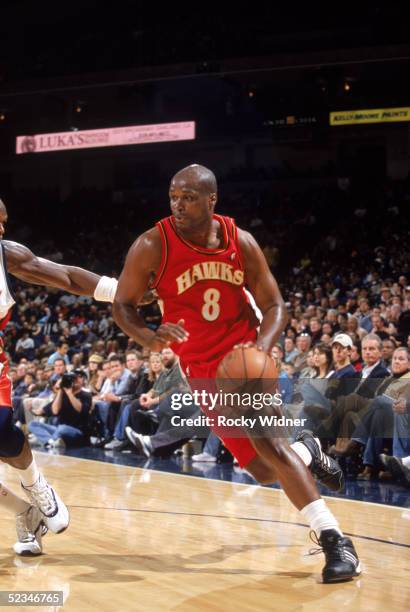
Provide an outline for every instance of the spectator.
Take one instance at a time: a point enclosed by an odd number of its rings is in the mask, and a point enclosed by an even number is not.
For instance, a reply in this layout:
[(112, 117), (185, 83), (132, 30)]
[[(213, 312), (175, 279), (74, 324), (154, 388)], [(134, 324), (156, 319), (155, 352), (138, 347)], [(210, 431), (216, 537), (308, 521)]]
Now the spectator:
[(393, 438), (393, 454), (401, 457), (407, 455), (409, 446), (408, 435), (408, 427), (401, 415), (405, 413), (400, 410), (401, 397), (410, 396), (410, 362), (408, 350), (403, 347), (395, 350), (392, 361), (392, 376), (385, 379), (378, 389), (375, 398), (369, 402), (368, 409), (365, 415), (359, 421), (348, 444), (336, 454), (340, 456), (349, 456), (359, 453), (364, 449), (363, 460), (365, 468), (358, 478), (363, 479), (376, 478), (381, 467), (379, 456), (382, 451), (385, 438)]
[[(358, 378), (352, 379), (354, 385), (350, 393), (339, 397), (334, 409), (327, 419), (321, 424), (320, 433), (323, 437), (337, 438), (335, 449), (339, 451), (344, 449), (350, 438), (354, 427), (354, 421), (348, 413), (357, 413), (357, 419), (362, 418), (368, 409), (369, 399), (373, 398), (383, 379), (389, 376), (389, 372), (381, 362), (382, 343), (379, 337), (375, 334), (368, 334), (364, 339), (362, 345), (362, 351), (364, 366)], [(323, 433), (326, 429), (326, 435)]]
[(361, 351), (359, 343), (353, 343), (352, 345), (350, 359), (352, 364), (356, 371), (356, 372), (360, 374), (363, 368), (363, 364), (361, 358)]
[(93, 404), (104, 427), (104, 438), (101, 444), (104, 445), (112, 439), (114, 428), (122, 397), (128, 393), (131, 373), (125, 367), (124, 360), (122, 356), (114, 354), (109, 358), (110, 366), (110, 377), (111, 385), (104, 391), (102, 401), (98, 401)]
[(383, 348), (382, 349), (382, 357), (385, 367), (389, 369), (391, 368), (391, 363), (393, 354), (396, 348), (396, 344), (395, 343), (392, 339), (388, 338), (382, 341)]
[(388, 339), (389, 335), (384, 318), (379, 314), (373, 314), (371, 318), (372, 328), (372, 333), (377, 334), (381, 340)]
[(311, 344), (311, 339), (309, 334), (303, 331), (297, 338), (296, 342), (296, 346), (298, 350), (298, 354), (293, 361), (295, 372), (299, 375), (301, 371), (307, 364), (307, 360), (309, 351)]
[(50, 381), (52, 384), (58, 381), (66, 371), (66, 365), (65, 360), (61, 358), (58, 358), (54, 360), (53, 369), (53, 373), (51, 374)]
[(91, 391), (94, 396), (100, 391), (102, 382), (102, 378), (101, 374), (103, 369), (103, 364), (104, 360), (102, 356), (97, 354), (93, 354), (89, 357), (88, 364), (88, 376), (89, 386)]
[(51, 414), (53, 418), (54, 424), (43, 423), (32, 421), (29, 426), (29, 430), (42, 445), (48, 444), (53, 447), (61, 447), (78, 445), (85, 442), (87, 431), (87, 422), (91, 404), (91, 395), (88, 391), (84, 391), (82, 387), (85, 375), (83, 371), (77, 370), (72, 373), (66, 373), (58, 384), (58, 390), (55, 398), (51, 404)]
[(275, 359), (279, 374), (278, 379), (279, 392), (280, 392), (282, 401), (285, 405), (292, 401), (293, 391), (293, 381), (289, 377), (286, 371), (283, 366), (283, 362), (284, 352), (282, 348), (281, 344), (277, 343), (272, 350), (272, 357)]
[(69, 349), (69, 344), (65, 341), (60, 341), (57, 346), (57, 350), (48, 358), (47, 364), (50, 365), (54, 365), (54, 362), (58, 359), (62, 359), (66, 365), (69, 365), (69, 359), (67, 354)]
[(320, 321), (318, 317), (313, 317), (310, 319), (309, 326), (311, 338), (311, 346), (314, 347), (320, 340), (322, 333), (322, 326)]
[(353, 342), (360, 341), (368, 332), (363, 328), (359, 326), (359, 319), (353, 315), (348, 318), (347, 323), (347, 333), (352, 336)]
[(294, 360), (299, 353), (298, 349), (296, 347), (293, 339), (289, 337), (286, 337), (284, 341), (284, 359), (285, 363), (293, 363)]
[(26, 359), (30, 360), (34, 359), (34, 349), (35, 347), (34, 340), (30, 337), (28, 332), (24, 332), (21, 338), (17, 341), (16, 345), (15, 354), (15, 359), (18, 360), (22, 358), (26, 358)]

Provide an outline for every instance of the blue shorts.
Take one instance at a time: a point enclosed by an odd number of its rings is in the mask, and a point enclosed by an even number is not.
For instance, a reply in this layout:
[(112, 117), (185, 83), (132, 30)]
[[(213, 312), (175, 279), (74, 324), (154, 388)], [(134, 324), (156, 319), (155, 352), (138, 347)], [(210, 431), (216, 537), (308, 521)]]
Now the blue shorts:
[(6, 406), (0, 406), (0, 457), (10, 458), (15, 457), (21, 454), (25, 441), (25, 437), (22, 431), (13, 424), (13, 410)]

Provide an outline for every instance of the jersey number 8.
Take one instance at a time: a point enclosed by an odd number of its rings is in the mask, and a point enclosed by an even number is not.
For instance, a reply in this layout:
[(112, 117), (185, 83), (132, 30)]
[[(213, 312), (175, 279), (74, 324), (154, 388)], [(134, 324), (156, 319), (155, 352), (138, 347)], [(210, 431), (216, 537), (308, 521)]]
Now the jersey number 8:
[(209, 321), (213, 321), (217, 319), (220, 313), (220, 307), (219, 303), (220, 295), (220, 291), (214, 288), (210, 288), (204, 292), (204, 303), (201, 310), (203, 318)]

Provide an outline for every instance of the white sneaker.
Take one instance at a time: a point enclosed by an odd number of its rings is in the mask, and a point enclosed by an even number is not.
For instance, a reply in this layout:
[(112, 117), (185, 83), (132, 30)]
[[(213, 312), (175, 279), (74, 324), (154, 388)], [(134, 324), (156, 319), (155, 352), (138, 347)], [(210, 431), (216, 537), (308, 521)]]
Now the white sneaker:
[(124, 440), (121, 441), (117, 439), (114, 437), (111, 441), (106, 443), (104, 446), (104, 450), (114, 450), (124, 444)]
[(42, 554), (42, 536), (48, 532), (43, 520), (44, 518), (40, 510), (36, 506), (31, 506), (24, 512), (16, 515), (16, 529), (18, 541), (12, 546), (16, 554), (24, 556), (34, 556)]
[(29, 487), (21, 486), (33, 505), (39, 509), (43, 515), (44, 522), (49, 529), (55, 533), (60, 533), (68, 527), (69, 523), (69, 513), (67, 508), (55, 491), (47, 482), (44, 476), (40, 475), (36, 483)]
[(144, 455), (148, 458), (152, 455), (152, 451), (148, 443), (149, 436), (145, 436), (134, 431), (131, 427), (127, 426), (125, 430), (126, 435), (129, 440), (137, 450), (137, 454)]
[(32, 446), (40, 446), (44, 444), (39, 440), (35, 434), (31, 433), (28, 436), (28, 441), (31, 447)]
[(66, 448), (66, 444), (63, 438), (59, 437), (59, 438), (52, 440), (52, 447), (55, 448)]
[(216, 457), (211, 455), (210, 454), (206, 452), (201, 452), (203, 453), (197, 454), (192, 456), (191, 459), (193, 462), (204, 462), (215, 463), (216, 461)]

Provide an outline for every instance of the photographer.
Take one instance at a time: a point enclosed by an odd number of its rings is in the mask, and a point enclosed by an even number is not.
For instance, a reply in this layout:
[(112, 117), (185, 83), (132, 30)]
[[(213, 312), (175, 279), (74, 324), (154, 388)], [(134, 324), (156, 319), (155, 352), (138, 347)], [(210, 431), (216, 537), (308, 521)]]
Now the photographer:
[(57, 393), (51, 405), (51, 415), (55, 424), (46, 424), (32, 421), (29, 426), (29, 431), (43, 444), (48, 444), (53, 447), (76, 446), (85, 442), (87, 420), (91, 405), (91, 393), (83, 390), (82, 386), (84, 382), (85, 373), (80, 370), (74, 370), (73, 372), (65, 373), (57, 384), (58, 388)]

